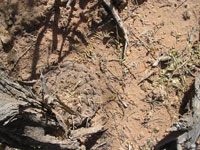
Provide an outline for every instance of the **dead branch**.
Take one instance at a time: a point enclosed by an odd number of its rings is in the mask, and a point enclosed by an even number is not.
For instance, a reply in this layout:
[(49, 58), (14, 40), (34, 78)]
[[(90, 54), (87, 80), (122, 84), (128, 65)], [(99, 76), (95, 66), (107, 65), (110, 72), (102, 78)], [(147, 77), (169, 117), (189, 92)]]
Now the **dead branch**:
[(77, 114), (79, 113), (75, 113), (73, 110), (63, 103), (61, 101), (58, 96), (56, 97), (51, 95), (50, 92), (50, 91), (46, 84), (46, 78), (45, 80), (43, 73), (42, 75), (42, 70), (41, 72), (40, 79), (42, 87), (44, 94), (43, 93), (44, 98), (43, 99), (46, 105), (50, 105), (48, 104), (54, 105), (54, 107), (49, 107), (50, 110), (54, 113), (57, 120), (59, 124), (63, 129), (65, 132), (65, 136), (67, 137), (69, 130), (69, 124), (68, 120), (66, 125), (64, 118), (58, 113), (60, 112), (57, 112), (55, 108), (56, 108), (55, 104), (57, 104), (54, 102), (59, 102), (57, 103), (61, 104), (61, 108), (65, 108), (62, 110), (64, 110), (68, 113), (73, 114)]
[(129, 41), (126, 29), (124, 28), (123, 23), (120, 17), (119, 16), (117, 11), (109, 0), (103, 0), (104, 4), (108, 7), (112, 14), (114, 19), (115, 19), (116, 22), (122, 32), (124, 37), (123, 36), (124, 40), (124, 47), (122, 53), (122, 59), (125, 57), (127, 48), (128, 46)]
[(72, 139), (80, 138), (84, 136), (93, 135), (91, 134), (97, 133), (104, 130), (103, 129), (104, 126), (99, 124), (100, 125), (98, 125), (94, 127), (85, 128), (81, 128), (76, 130), (72, 130), (70, 136)]
[[(80, 144), (76, 141), (66, 140), (58, 140), (54, 135), (53, 137), (53, 132), (59, 132), (60, 128), (57, 124), (58, 121), (56, 121), (54, 112), (51, 112), (52, 115), (49, 118), (48, 122), (46, 122), (46, 118), (42, 114), (48, 114), (48, 108), (44, 105), (40, 99), (24, 88), (18, 84), (13, 82), (2, 74), (0, 74), (0, 108), (1, 106), (0, 113), (0, 141), (12, 147), (16, 147), (26, 149), (35, 149), (39, 147), (42, 149), (52, 149), (52, 150), (56, 149), (60, 150), (61, 149), (78, 149)], [(48, 131), (48, 135), (45, 135), (46, 131)]]
[[(69, 126), (64, 119), (56, 110), (53, 106), (46, 103), (32, 92), (26, 89), (22, 86), (14, 82), (10, 79), (0, 72), (0, 127), (0, 142), (1, 142), (11, 147), (17, 147), (15, 148), (34, 150), (34, 149), (53, 150), (62, 150), (66, 149), (75, 150), (80, 150), (80, 142), (75, 139), (79, 136), (85, 136), (93, 134), (102, 131), (103, 126), (99, 126), (83, 129), (78, 129), (72, 132), (72, 136), (76, 138), (72, 139), (68, 139)], [(46, 87), (46, 84), (42, 85)], [(41, 80), (44, 81), (44, 78)]]
[(173, 131), (173, 136), (170, 136), (170, 137), (163, 140), (156, 146), (156, 149), (159, 150), (163, 148), (164, 146), (173, 142), (176, 141), (176, 149), (179, 150), (187, 149), (194, 150), (196, 149), (196, 143), (199, 137), (200, 133), (200, 76), (199, 74), (195, 81), (195, 94), (193, 99), (192, 100), (192, 106), (191, 110), (187, 114), (183, 115), (176, 124), (174, 124), (170, 131)]

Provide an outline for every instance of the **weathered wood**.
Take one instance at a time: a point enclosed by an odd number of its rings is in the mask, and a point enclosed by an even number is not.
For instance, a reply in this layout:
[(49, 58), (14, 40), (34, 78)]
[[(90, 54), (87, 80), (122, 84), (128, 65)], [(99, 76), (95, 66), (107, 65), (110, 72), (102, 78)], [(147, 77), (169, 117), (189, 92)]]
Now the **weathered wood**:
[(15, 129), (16, 128), (6, 127), (0, 127), (0, 138), (1, 142), (5, 143), (10, 146), (13, 147), (24, 149), (28, 149), (30, 150), (34, 149), (51, 150), (61, 150), (72, 149), (74, 150), (79, 149), (79, 144), (75, 139), (74, 141), (68, 140), (59, 140), (57, 139), (53, 136), (48, 135), (44, 135), (44, 133), (43, 128), (25, 126), (24, 130), (26, 133), (24, 136), (23, 133), (19, 132), (20, 129), (22, 130), (22, 128)]
[[(32, 91), (25, 88), (21, 85), (12, 81), (11, 79), (7, 78), (4, 74), (0, 72), (0, 142), (15, 148), (34, 150), (36, 149), (49, 150), (65, 150), (67, 149), (78, 150), (85, 146), (84, 145), (80, 146), (82, 144), (77, 140), (83, 136), (88, 136), (94, 134), (103, 130), (103, 125), (98, 125), (94, 127), (85, 128), (77, 129), (71, 132), (70, 131), (70, 126), (69, 121), (62, 116), (57, 110), (57, 108), (64, 112), (82, 117), (79, 113), (75, 111), (70, 108), (59, 99), (59, 97), (52, 95), (46, 84), (44, 76), (41, 73), (41, 82), (43, 89), (43, 96), (45, 97), (40, 97), (33, 93)], [(53, 100), (49, 102), (49, 98)], [(70, 132), (70, 137), (72, 138), (68, 138)]]
[(104, 126), (100, 124), (98, 125), (93, 127), (87, 128), (81, 128), (76, 130), (72, 130), (70, 136), (72, 139), (81, 138), (79, 137), (87, 136), (92, 134), (97, 133), (104, 130), (103, 129)]
[(62, 127), (58, 126), (60, 121), (54, 111), (52, 112), (47, 106), (45, 109), (45, 105), (42, 100), (26, 89), (20, 85), (12, 81), (5, 76), (1, 72), (0, 77), (0, 142), (4, 143), (10, 146), (25, 149), (46, 149), (50, 150), (75, 149), (79, 149), (79, 141), (67, 139), (63, 140), (58, 140), (54, 134), (57, 132), (63, 132)]
[(186, 147), (189, 149), (195, 149), (196, 147), (196, 142), (199, 137), (200, 133), (200, 75), (196, 78), (195, 83), (195, 96), (192, 102), (193, 102), (193, 107), (191, 116), (188, 117), (192, 118), (189, 120), (194, 122), (193, 123), (191, 126), (191, 129), (187, 131)]
[(15, 100), (18, 100), (25, 101), (33, 105), (37, 106), (41, 106), (42, 102), (41, 104), (41, 99), (37, 97), (31, 92), (24, 88), (20, 85), (14, 82), (9, 79), (4, 75), (0, 72), (0, 91), (3, 93), (5, 93), (5, 95), (9, 95), (15, 98)]
[(7, 95), (0, 92), (0, 122), (3, 126), (10, 122), (12, 122), (12, 118), (13, 120), (19, 113), (19, 107), (20, 105), (24, 105), (28, 104), (26, 102), (18, 101), (17, 101), (11, 97)]
[(196, 143), (200, 135), (200, 74), (196, 77), (195, 82), (195, 94), (192, 100), (192, 107), (190, 111), (186, 114), (182, 115), (184, 116), (179, 119), (179, 121), (169, 130), (173, 133), (179, 133), (177, 134), (173, 134), (170, 136), (165, 138), (165, 139), (158, 143), (158, 144), (156, 147), (157, 150), (160, 150), (167, 145), (174, 145), (171, 143), (176, 142), (176, 149), (178, 150), (182, 150), (186, 149), (190, 150), (194, 150), (198, 147), (196, 147)]

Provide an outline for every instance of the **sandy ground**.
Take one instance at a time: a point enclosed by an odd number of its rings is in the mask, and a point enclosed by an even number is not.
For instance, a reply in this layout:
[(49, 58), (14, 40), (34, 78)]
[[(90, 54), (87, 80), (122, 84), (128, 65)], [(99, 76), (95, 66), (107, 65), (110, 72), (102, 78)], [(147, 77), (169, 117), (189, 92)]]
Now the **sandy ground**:
[[(162, 139), (168, 134), (168, 130), (178, 119), (182, 102), (185, 92), (189, 90), (194, 80), (195, 75), (200, 71), (197, 64), (195, 70), (190, 70), (191, 74), (183, 72), (185, 65), (181, 66), (180, 64), (188, 63), (187, 57), (190, 59), (191, 48), (194, 43), (199, 40), (199, 32), (200, 0), (148, 0), (139, 4), (134, 4), (129, 1), (123, 10), (119, 13), (129, 37), (129, 44), (126, 58), (122, 61), (120, 57), (123, 45), (119, 29), (114, 22), (109, 14), (102, 7), (97, 0), (76, 1), (70, 9), (65, 9), (65, 3), (57, 5), (62, 6), (51, 8), (56, 5), (52, 0), (43, 0), (37, 3), (33, 0), (29, 3), (25, 1), (16, 1), (12, 0), (7, 6), (6, 1), (0, 1), (1, 19), (0, 37), (2, 42), (0, 46), (0, 68), (12, 76), (17, 80), (37, 80), (39, 79), (39, 71), (43, 70), (48, 81), (47, 83), (53, 93), (57, 93), (62, 100), (73, 108), (90, 106), (91, 110), (98, 106), (97, 114), (91, 120), (91, 124), (96, 124), (100, 120), (104, 120), (107, 131), (102, 134), (92, 138), (87, 144), (87, 149), (91, 149), (98, 145), (97, 149), (101, 150), (152, 149)], [(171, 54), (176, 57), (175, 62), (179, 62), (173, 71), (172, 80), (168, 81), (165, 73), (167, 64), (159, 64), (153, 68), (154, 62), (161, 56), (168, 56)], [(39, 80), (33, 89), (40, 93)], [(179, 56), (183, 62), (178, 60)], [(199, 63), (197, 58), (195, 63)], [(173, 54), (178, 52), (180, 55)]]

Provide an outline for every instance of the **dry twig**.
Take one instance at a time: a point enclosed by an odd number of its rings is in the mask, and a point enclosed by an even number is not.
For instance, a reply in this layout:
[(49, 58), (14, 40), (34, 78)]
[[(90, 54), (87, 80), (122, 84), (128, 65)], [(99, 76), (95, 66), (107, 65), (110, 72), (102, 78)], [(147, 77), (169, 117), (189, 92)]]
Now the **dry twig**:
[(97, 125), (94, 127), (85, 128), (81, 128), (76, 130), (72, 130), (70, 136), (72, 139), (80, 138), (84, 136), (87, 136), (92, 134), (97, 133), (104, 130), (103, 128), (104, 126), (100, 124), (98, 125)]
[(139, 84), (143, 82), (143, 81), (147, 79), (155, 73), (156, 72), (152, 71), (150, 72), (137, 83)]
[(103, 0), (104, 4), (108, 7), (111, 12), (113, 16), (113, 17), (117, 23), (122, 32), (124, 37), (123, 36), (124, 40), (124, 47), (122, 53), (122, 59), (125, 57), (127, 48), (128, 46), (129, 41), (126, 29), (124, 28), (123, 23), (119, 16), (117, 11), (114, 7), (111, 2), (107, 0)]
[(178, 6), (174, 9), (174, 12), (184, 4), (187, 0), (184, 1)]
[(22, 57), (26, 55), (29, 50), (34, 46), (32, 44), (30, 47), (26, 49), (24, 53), (18, 58), (13, 67), (10, 71), (9, 74), (11, 74), (14, 70), (17, 65), (22, 58)]

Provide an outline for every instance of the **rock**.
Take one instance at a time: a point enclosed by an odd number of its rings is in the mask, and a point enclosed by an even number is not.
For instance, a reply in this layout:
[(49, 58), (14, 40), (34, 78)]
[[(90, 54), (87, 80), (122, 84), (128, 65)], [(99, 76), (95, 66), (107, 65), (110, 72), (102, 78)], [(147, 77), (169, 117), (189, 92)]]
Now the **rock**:
[(12, 40), (12, 38), (10, 34), (0, 34), (0, 38), (3, 45), (10, 43)]
[(185, 20), (189, 20), (191, 16), (191, 12), (187, 10), (183, 13), (183, 19)]

